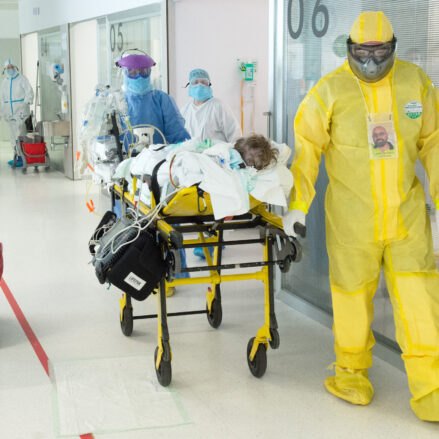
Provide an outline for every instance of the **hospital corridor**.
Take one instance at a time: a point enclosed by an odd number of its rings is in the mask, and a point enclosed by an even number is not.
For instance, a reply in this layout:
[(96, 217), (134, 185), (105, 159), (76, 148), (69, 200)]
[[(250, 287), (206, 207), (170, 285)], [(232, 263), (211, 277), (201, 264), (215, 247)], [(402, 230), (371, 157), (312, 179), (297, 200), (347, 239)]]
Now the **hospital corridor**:
[(128, 0), (124, 1), (0, 0), (0, 271), (0, 438), (15, 439), (186, 439), (297, 438), (347, 439), (438, 438), (439, 431), (439, 136), (438, 1), (348, 1), (244, 0)]

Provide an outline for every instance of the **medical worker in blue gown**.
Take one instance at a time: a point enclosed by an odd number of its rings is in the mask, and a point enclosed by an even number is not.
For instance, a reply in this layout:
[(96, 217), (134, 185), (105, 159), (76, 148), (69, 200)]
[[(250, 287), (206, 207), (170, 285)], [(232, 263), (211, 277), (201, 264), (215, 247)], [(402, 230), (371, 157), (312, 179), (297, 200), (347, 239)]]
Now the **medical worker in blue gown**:
[[(128, 107), (128, 114), (131, 126), (146, 124), (152, 125), (160, 130), (166, 138), (167, 143), (173, 144), (190, 139), (190, 136), (184, 126), (185, 122), (178, 109), (173, 98), (161, 90), (153, 89), (151, 82), (151, 68), (156, 64), (154, 60), (146, 54), (129, 54), (120, 58), (115, 64), (122, 69), (123, 75), (123, 88), (124, 94)], [(156, 130), (153, 140), (154, 144), (164, 143), (162, 136)], [(187, 267), (186, 263), (185, 250), (180, 250), (182, 268)], [(172, 295), (176, 289), (168, 287), (167, 296)], [(189, 277), (188, 273), (177, 275), (175, 277)]]
[[(172, 97), (160, 90), (153, 89), (151, 82), (151, 69), (156, 63), (151, 57), (145, 54), (128, 54), (117, 61), (116, 65), (122, 68), (123, 74), (123, 87), (124, 93), (128, 106), (128, 114), (131, 126), (143, 124), (149, 124), (159, 129), (164, 135), (168, 144), (174, 144), (191, 138), (184, 126), (185, 122), (178, 109)], [(154, 143), (163, 143), (163, 139), (159, 133), (155, 131), (154, 138)]]

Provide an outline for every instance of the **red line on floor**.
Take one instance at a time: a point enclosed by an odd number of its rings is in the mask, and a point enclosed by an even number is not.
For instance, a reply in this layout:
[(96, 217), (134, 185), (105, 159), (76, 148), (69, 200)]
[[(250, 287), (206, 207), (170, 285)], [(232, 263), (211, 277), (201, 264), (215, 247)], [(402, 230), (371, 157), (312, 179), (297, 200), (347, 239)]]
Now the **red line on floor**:
[[(13, 295), (6, 283), (3, 277), (0, 281), (0, 286), (14, 313), (17, 319), (25, 334), (32, 346), (37, 356), (47, 375), (49, 376), (49, 359), (43, 348), (32, 329), (20, 308)], [(93, 434), (89, 433), (88, 434), (80, 435), (80, 439), (93, 439)]]
[(0, 284), (5, 296), (9, 303), (19, 323), (32, 346), (44, 369), (47, 375), (49, 376), (49, 367), (48, 363), (49, 361), (48, 357), (29, 324), (15, 299), (5, 281), (1, 278)]

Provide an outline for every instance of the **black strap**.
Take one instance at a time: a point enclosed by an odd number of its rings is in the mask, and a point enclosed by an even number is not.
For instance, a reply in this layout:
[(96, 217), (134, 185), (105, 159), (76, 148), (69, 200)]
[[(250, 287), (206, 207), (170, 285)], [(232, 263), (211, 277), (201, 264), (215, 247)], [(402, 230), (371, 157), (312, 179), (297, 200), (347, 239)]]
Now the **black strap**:
[(157, 177), (158, 171), (161, 166), (166, 160), (167, 159), (163, 159), (163, 160), (156, 164), (152, 172), (151, 183), (151, 190), (153, 194), (156, 203), (157, 205), (160, 201), (160, 186), (159, 186)]
[[(197, 204), (198, 212), (200, 213), (204, 213), (207, 209), (207, 204), (204, 198), (204, 192), (197, 184)], [(204, 205), (204, 207), (201, 211), (200, 206), (200, 199), (203, 199)]]
[(111, 129), (110, 133), (114, 135), (116, 141), (117, 153), (119, 160), (122, 161), (123, 159), (122, 145), (120, 139), (120, 135), (117, 123), (116, 116), (114, 110), (111, 114), (112, 129)]

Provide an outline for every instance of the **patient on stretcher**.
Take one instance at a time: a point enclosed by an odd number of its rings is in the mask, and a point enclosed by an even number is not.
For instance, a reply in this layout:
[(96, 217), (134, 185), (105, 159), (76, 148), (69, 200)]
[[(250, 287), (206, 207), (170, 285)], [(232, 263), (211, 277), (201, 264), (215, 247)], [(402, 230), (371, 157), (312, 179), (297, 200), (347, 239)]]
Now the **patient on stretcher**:
[(278, 149), (272, 147), (268, 139), (261, 135), (250, 135), (252, 136), (239, 138), (235, 143), (233, 148), (239, 153), (246, 166), (253, 167), (257, 170), (261, 170), (276, 164), (279, 151)]
[[(273, 142), (260, 135), (253, 135), (239, 140), (234, 144), (220, 142), (212, 145), (210, 141), (201, 142), (193, 139), (174, 145), (152, 145), (137, 156), (123, 161), (116, 170), (114, 179), (123, 178), (128, 181), (130, 190), (132, 189), (132, 177), (136, 176), (139, 181), (144, 181), (144, 175), (151, 175), (158, 164), (162, 162), (156, 170), (158, 183), (161, 189), (161, 201), (179, 189), (197, 185), (210, 195), (213, 212), (216, 219), (243, 214), (249, 211), (249, 194), (259, 201), (286, 207), (288, 198), (293, 182), (292, 173), (285, 167), (292, 150), (286, 145)], [(150, 206), (150, 189), (146, 183), (140, 186), (140, 200)]]

